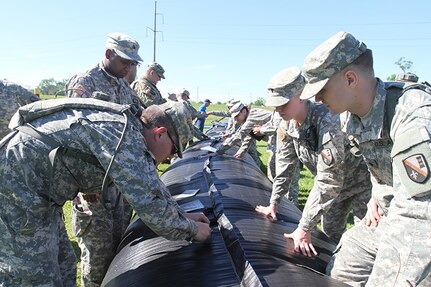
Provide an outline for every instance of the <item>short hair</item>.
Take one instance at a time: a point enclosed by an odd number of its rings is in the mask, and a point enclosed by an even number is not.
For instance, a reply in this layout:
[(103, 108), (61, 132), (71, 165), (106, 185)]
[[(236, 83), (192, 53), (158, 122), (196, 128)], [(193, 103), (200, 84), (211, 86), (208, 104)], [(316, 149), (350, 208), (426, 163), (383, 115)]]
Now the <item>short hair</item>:
[(370, 49), (365, 49), (367, 50), (363, 53), (350, 64), (349, 66), (352, 65), (359, 67), (360, 69), (367, 70), (372, 70), (373, 68), (373, 59), (372, 50)]
[[(148, 129), (150, 129), (158, 127), (164, 127), (169, 131), (170, 131), (172, 136), (176, 136), (176, 132), (175, 129), (174, 125), (172, 121), (160, 107), (156, 105), (151, 105), (143, 111), (141, 116), (140, 117), (144, 127)], [(172, 131), (175, 131), (175, 133), (172, 133)]]

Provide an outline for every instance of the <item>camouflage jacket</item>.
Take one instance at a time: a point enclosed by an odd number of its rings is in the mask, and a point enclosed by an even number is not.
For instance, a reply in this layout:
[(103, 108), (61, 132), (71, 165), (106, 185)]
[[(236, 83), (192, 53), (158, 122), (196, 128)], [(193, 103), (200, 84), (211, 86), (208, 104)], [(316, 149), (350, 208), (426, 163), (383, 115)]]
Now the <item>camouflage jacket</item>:
[(249, 134), (252, 132), (255, 125), (263, 125), (270, 121), (272, 113), (269, 111), (262, 109), (251, 109), (245, 121), (236, 131), (231, 137), (227, 138), (219, 148), (218, 153), (223, 154), (227, 150), (233, 146), (237, 144), (241, 143), (240, 148), (237, 153), (242, 157), (248, 150), (251, 144), (251, 142), (256, 140)]
[(66, 95), (69, 97), (96, 98), (110, 102), (121, 104), (126, 104), (137, 103), (136, 93), (132, 90), (124, 79), (115, 77), (107, 72), (104, 68), (102, 63), (99, 63), (93, 68), (83, 73), (74, 75), (66, 84)]
[(40, 100), (38, 97), (21, 86), (13, 83), (0, 80), (0, 111), (1, 115), (0, 122), (0, 138), (4, 137), (10, 130), (8, 128), (9, 121), (10, 119), (19, 107), (36, 101)]
[[(124, 115), (105, 110), (78, 108), (66, 108), (54, 113), (32, 120), (31, 125), (38, 131), (45, 134), (59, 143), (95, 157), (100, 164), (96, 165), (86, 162), (79, 157), (61, 156), (52, 167), (48, 156), (52, 149), (47, 143), (36, 139), (26, 133), (18, 132), (6, 142), (0, 150), (0, 179), (2, 183), (0, 190), (3, 204), (0, 213), (3, 218), (10, 218), (14, 228), (22, 228), (30, 217), (32, 210), (40, 210), (48, 207), (50, 203), (46, 198), (59, 205), (74, 198), (78, 192), (91, 193), (99, 192), (106, 171), (113, 155), (117, 154), (110, 169), (109, 176), (142, 220), (156, 233), (170, 240), (186, 239), (195, 235), (197, 231), (196, 224), (184, 216), (184, 212), (171, 197), (166, 187), (159, 179), (153, 158), (143, 136), (143, 124), (129, 111), (126, 123)], [(115, 151), (121, 137), (123, 137), (119, 149)], [(115, 105), (110, 102), (104, 105)]]
[(145, 78), (140, 78), (139, 80), (135, 81), (131, 84), (131, 87), (137, 94), (142, 106), (145, 108), (150, 106), (153, 105), (159, 105), (166, 102), (166, 99), (163, 98), (160, 92), (155, 85)]
[(260, 130), (260, 133), (266, 136), (268, 136), (268, 139), (267, 150), (275, 153), (276, 149), (276, 131), (282, 119), (278, 112), (273, 111), (275, 112), (272, 113), (271, 119), (270, 121), (262, 126)]
[[(430, 94), (419, 89), (411, 89), (402, 94), (397, 103), (393, 98), (399, 96), (403, 84), (399, 84), (400, 88), (394, 88), (378, 79), (378, 83), (376, 88), (376, 92), (371, 110), (362, 118), (352, 114), (348, 120), (345, 128), (346, 132), (359, 147), (370, 171), (373, 185), (373, 197), (378, 201), (379, 205), (386, 213), (391, 201), (396, 193), (401, 198), (410, 198), (414, 196), (430, 196), (431, 182), (429, 175), (429, 165), (431, 161), (430, 137), (431, 125), (431, 98)], [(396, 106), (394, 112), (388, 109), (389, 102), (395, 102)], [(387, 117), (393, 117), (389, 124), (385, 124)]]
[(287, 150), (283, 151), (284, 158), (276, 157), (276, 161), (283, 160), (288, 170), (282, 179), (277, 175), (274, 181), (270, 203), (279, 203), (283, 194), (278, 192), (286, 192), (285, 188), (278, 186), (281, 182), (290, 183), (294, 175), (295, 167), (299, 160), (306, 166), (315, 177), (314, 184), (307, 200), (299, 226), (305, 231), (309, 231), (315, 227), (323, 212), (328, 210), (337, 197), (345, 197), (363, 191), (355, 188), (359, 183), (368, 184), (370, 188), (369, 175), (365, 164), (361, 157), (356, 157), (351, 153), (346, 136), (341, 130), (339, 116), (331, 114), (324, 105), (307, 101), (308, 111), (306, 119), (302, 125), (298, 127), (295, 120), (281, 122), (279, 126), (278, 135), (284, 141), (292, 141), (287, 144)]

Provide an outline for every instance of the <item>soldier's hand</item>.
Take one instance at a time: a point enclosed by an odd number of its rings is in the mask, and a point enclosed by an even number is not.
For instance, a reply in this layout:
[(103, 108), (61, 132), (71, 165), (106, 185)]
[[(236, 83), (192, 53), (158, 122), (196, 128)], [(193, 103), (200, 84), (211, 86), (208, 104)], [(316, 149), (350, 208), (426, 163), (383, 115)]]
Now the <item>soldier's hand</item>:
[(255, 211), (259, 213), (263, 214), (269, 217), (273, 220), (277, 220), (276, 214), (277, 208), (278, 207), (274, 204), (270, 204), (269, 206), (262, 206), (260, 205), (256, 206)]
[(260, 136), (261, 134), (260, 129), (261, 131), (261, 126), (259, 125), (255, 125), (253, 129), (253, 134), (257, 135), (255, 136)]
[(366, 219), (366, 225), (369, 226), (372, 224), (376, 227), (378, 226), (378, 223), (380, 219), (384, 214), (383, 210), (378, 206), (377, 201), (373, 198), (371, 198), (368, 203), (367, 206), (367, 212), (365, 217)]
[(203, 242), (209, 240), (211, 236), (211, 229), (209, 226), (209, 224), (200, 222), (196, 222), (198, 228), (198, 232), (197, 233), (193, 238), (193, 240), (200, 242)]
[(201, 212), (197, 213), (186, 213), (185, 216), (190, 219), (197, 222), (201, 222), (209, 224), (210, 222), (208, 218)]
[(311, 233), (303, 230), (299, 227), (291, 234), (284, 233), (284, 237), (289, 238), (294, 240), (294, 251), (298, 253), (300, 253), (306, 256), (311, 257), (317, 256), (318, 254), (313, 245), (311, 242)]
[(233, 157), (238, 158), (242, 158), (242, 156), (238, 153), (237, 153), (233, 155)]

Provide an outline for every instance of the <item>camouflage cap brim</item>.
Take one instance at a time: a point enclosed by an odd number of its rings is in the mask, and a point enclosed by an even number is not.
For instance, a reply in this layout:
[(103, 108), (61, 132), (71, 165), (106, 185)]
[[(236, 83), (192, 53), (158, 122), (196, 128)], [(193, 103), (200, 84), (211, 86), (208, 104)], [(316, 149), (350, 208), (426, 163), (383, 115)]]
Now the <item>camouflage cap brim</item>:
[(266, 101), (265, 104), (266, 106), (271, 107), (277, 107), (282, 106), (289, 102), (289, 98), (288, 100), (286, 97), (279, 95), (275, 95), (273, 96), (269, 96)]
[(300, 99), (304, 99), (303, 100), (312, 98), (313, 97), (317, 94), (319, 93), (329, 80), (330, 79), (326, 79), (313, 83), (308, 83), (305, 85), (300, 97)]
[(127, 54), (123, 52), (118, 49), (114, 48), (115, 53), (119, 56), (124, 59), (130, 60), (138, 62), (143, 62), (143, 60), (138, 54), (132, 53)]

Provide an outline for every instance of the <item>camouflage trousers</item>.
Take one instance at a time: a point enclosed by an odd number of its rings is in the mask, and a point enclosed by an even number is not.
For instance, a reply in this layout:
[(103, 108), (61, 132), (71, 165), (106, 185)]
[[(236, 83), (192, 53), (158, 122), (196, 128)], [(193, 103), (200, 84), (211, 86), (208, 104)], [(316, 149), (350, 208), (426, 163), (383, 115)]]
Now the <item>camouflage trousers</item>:
[[(58, 206), (54, 206), (43, 208), (34, 208), (28, 207), (24, 210), (16, 206), (13, 210), (7, 214), (0, 214), (3, 224), (0, 224), (0, 286), (76, 286), (76, 258), (67, 234), (62, 217), (62, 209)], [(7, 219), (14, 219), (13, 223)], [(15, 216), (21, 216), (19, 219)], [(16, 228), (21, 225), (20, 229)]]
[(393, 198), (387, 217), (383, 217), (377, 228), (367, 227), (363, 221), (346, 232), (343, 236), (332, 259), (327, 268), (328, 275), (353, 286), (431, 286), (431, 271), (430, 267), (431, 257), (431, 202), (429, 198), (421, 199), (400, 200)]
[(261, 165), (261, 163), (259, 155), (257, 151), (256, 141), (254, 139), (250, 144), (249, 149), (248, 147), (248, 152), (253, 159), (259, 168)]
[[(130, 205), (121, 196), (118, 206), (112, 210), (107, 210), (103, 205), (102, 201), (90, 202), (84, 200), (82, 194), (78, 194), (74, 201), (72, 213), (72, 222), (74, 235), (76, 236), (78, 244), (81, 250), (81, 283), (83, 287), (96, 286), (100, 286), (111, 262), (114, 257), (122, 236), (128, 225), (132, 212)], [(109, 187), (110, 194), (116, 194), (115, 187)], [(115, 198), (110, 201), (115, 203)]]
[(366, 214), (367, 210), (367, 203), (369, 202), (371, 195), (371, 185), (370, 181), (363, 181), (340, 193), (333, 203), (329, 210), (324, 213), (321, 218), (321, 223), (322, 231), (332, 240), (336, 243), (338, 243), (346, 229), (347, 222), (350, 211), (352, 211), (355, 224), (359, 224)]

